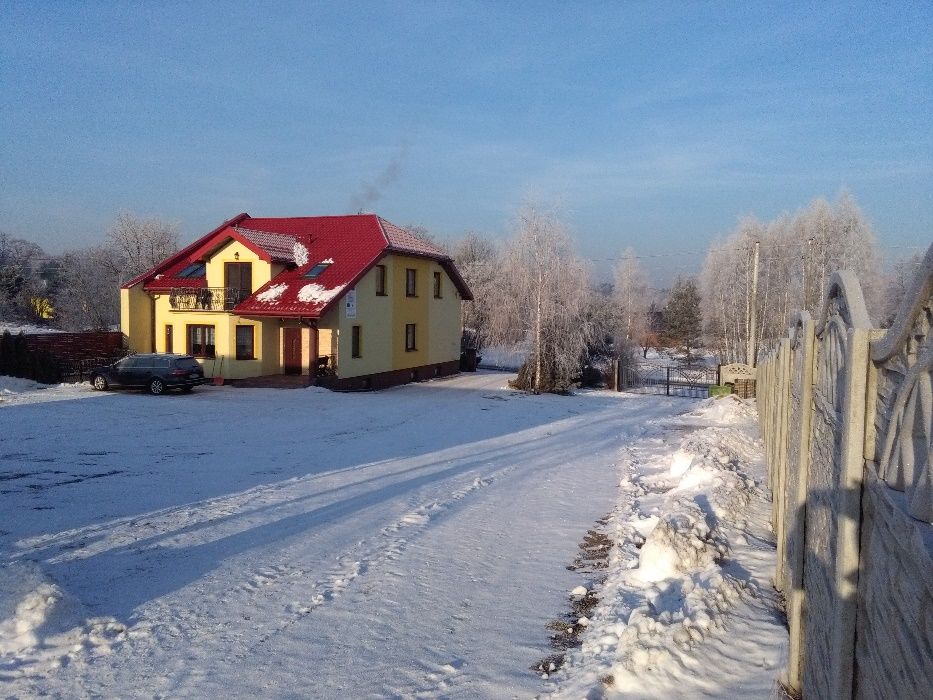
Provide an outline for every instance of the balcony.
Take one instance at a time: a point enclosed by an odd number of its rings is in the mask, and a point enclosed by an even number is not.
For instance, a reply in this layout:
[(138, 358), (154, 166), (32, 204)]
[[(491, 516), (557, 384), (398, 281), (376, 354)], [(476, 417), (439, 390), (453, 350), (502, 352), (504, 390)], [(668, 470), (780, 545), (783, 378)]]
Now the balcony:
[(248, 290), (229, 287), (214, 287), (192, 288), (181, 287), (172, 289), (169, 298), (170, 309), (177, 311), (229, 311), (251, 294)]

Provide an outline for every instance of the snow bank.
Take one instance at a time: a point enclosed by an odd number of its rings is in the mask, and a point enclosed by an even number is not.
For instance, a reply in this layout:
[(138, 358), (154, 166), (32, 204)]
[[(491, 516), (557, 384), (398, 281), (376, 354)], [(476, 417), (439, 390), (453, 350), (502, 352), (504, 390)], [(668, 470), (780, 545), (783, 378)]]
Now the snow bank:
[(9, 676), (42, 675), (52, 669), (66, 665), (76, 658), (90, 654), (96, 655), (109, 653), (114, 645), (126, 639), (126, 627), (113, 618), (91, 618), (81, 604), (44, 575), (36, 565), (28, 563), (15, 563), (0, 568), (0, 670)]
[(0, 406), (8, 406), (29, 403), (39, 403), (106, 395), (99, 392), (94, 392), (88, 383), (46, 385), (31, 380), (0, 375)]
[(479, 366), (485, 368), (514, 371), (518, 371), (528, 357), (528, 348), (523, 344), (512, 346), (493, 346), (484, 348), (480, 353), (482, 360)]
[[(778, 602), (768, 582), (775, 558), (768, 526), (769, 506), (755, 476), (764, 481), (761, 447), (751, 405), (739, 399), (702, 401), (694, 411), (671, 421), (666, 432), (626, 449), (618, 504), (608, 524), (613, 545), (606, 582), (593, 592), (600, 598), (581, 637), (581, 645), (561, 671), (550, 676), (558, 697), (768, 696), (778, 674), (787, 633), (779, 622)], [(694, 428), (692, 432), (670, 431), (670, 426)]]

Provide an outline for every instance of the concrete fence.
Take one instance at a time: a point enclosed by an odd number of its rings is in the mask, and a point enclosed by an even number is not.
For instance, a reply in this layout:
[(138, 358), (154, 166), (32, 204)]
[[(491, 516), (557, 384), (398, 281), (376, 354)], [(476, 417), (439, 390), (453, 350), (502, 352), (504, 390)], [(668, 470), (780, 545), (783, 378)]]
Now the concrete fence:
[(775, 585), (785, 596), (790, 642), (786, 682), (790, 689), (811, 698), (930, 698), (933, 690), (933, 444), (933, 253), (931, 245), (889, 330), (872, 329), (857, 279), (850, 272), (836, 272), (829, 281), (825, 303), (818, 320), (799, 312), (789, 332), (758, 366), (758, 402), (773, 501), (772, 520), (777, 542)]

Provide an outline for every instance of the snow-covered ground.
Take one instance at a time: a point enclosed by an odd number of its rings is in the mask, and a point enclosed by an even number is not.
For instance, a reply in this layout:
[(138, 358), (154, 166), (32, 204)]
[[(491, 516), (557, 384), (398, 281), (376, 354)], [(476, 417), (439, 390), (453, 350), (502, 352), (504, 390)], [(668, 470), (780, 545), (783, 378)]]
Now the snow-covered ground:
[(32, 334), (55, 333), (61, 333), (61, 330), (33, 324), (27, 324), (4, 321), (0, 321), (0, 333), (9, 332), (14, 335), (22, 333), (28, 335)]
[(46, 385), (27, 379), (4, 376), (0, 375), (0, 407), (28, 403), (39, 403), (102, 396), (94, 392), (89, 383), (65, 383), (53, 385)]
[[(597, 392), (570, 397), (526, 395), (506, 388), (507, 375), (483, 372), (375, 393), (338, 394), (316, 389), (286, 391), (205, 386), (190, 395), (99, 394), (75, 384), (73, 396), (96, 396), (95, 401), (0, 402), (0, 691), (6, 696), (434, 697), (527, 697), (555, 690), (566, 696), (621, 691), (636, 677), (638, 693), (658, 696), (672, 677), (681, 696), (768, 689), (779, 662), (781, 629), (762, 573), (774, 560), (759, 518), (767, 510), (756, 485), (753, 427), (734, 420), (728, 404)], [(568, 569), (582, 536), (600, 519), (619, 544), (581, 649), (571, 654), (569, 666), (545, 679), (531, 667), (552, 652), (546, 627), (588, 576)], [(642, 637), (633, 633), (638, 595), (647, 595), (668, 560), (669, 587), (638, 613), (645, 620), (671, 613)], [(643, 662), (621, 650), (629, 636), (646, 649), (653, 638), (665, 653)], [(630, 570), (638, 534), (656, 542), (650, 565)], [(682, 564), (681, 530), (695, 532), (702, 546)], [(697, 639), (679, 619), (679, 609), (703, 631)], [(54, 389), (19, 388), (18, 395), (49, 396)], [(743, 646), (731, 652), (727, 635), (735, 634)]]

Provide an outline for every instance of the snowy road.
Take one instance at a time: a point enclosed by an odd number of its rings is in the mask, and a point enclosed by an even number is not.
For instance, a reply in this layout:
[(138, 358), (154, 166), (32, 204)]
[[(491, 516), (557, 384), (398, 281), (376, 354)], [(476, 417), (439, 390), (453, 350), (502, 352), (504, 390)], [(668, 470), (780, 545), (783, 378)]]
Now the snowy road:
[(524, 395), (504, 388), (508, 374), (480, 373), (372, 394), (344, 395), (317, 390), (274, 391), (206, 387), (190, 396), (152, 397), (131, 393), (0, 407), (0, 565), (13, 594), (3, 599), (0, 619), (18, 619), (20, 632), (0, 630), (0, 691), (16, 694), (155, 696), (448, 697), (528, 697), (546, 688), (529, 666), (550, 652), (545, 624), (566, 604), (567, 592), (580, 583), (579, 574), (566, 570), (585, 531), (616, 504), (620, 447), (650, 420), (691, 409), (693, 401), (597, 393), (568, 397)]

